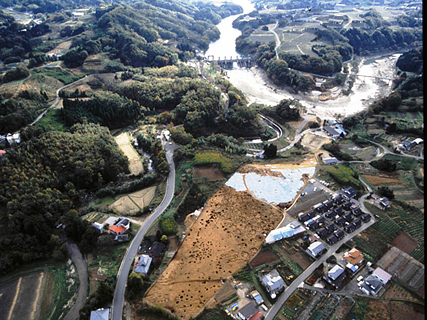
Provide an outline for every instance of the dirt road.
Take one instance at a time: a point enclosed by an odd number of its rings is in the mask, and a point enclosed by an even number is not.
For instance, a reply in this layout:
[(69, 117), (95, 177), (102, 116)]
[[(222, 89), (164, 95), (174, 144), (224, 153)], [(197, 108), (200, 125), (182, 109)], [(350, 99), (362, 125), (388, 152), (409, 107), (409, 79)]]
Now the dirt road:
[(88, 272), (87, 265), (86, 261), (79, 250), (76, 244), (71, 244), (67, 242), (67, 246), (68, 252), (71, 258), (77, 269), (78, 274), (79, 278), (79, 287), (76, 300), (68, 312), (63, 319), (66, 320), (75, 320), (79, 318), (79, 311), (85, 304), (86, 299), (88, 292)]

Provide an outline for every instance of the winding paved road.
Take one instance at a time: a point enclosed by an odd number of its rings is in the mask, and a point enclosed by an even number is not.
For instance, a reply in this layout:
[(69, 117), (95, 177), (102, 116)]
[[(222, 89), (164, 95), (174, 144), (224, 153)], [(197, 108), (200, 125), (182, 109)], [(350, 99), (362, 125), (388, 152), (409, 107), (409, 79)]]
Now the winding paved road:
[(128, 275), (138, 248), (146, 233), (151, 226), (169, 205), (174, 195), (175, 183), (175, 168), (173, 160), (173, 154), (175, 147), (175, 145), (169, 142), (164, 141), (162, 133), (162, 143), (166, 153), (167, 160), (170, 166), (170, 172), (167, 179), (167, 184), (165, 197), (159, 206), (154, 211), (144, 222), (129, 247), (122, 261), (117, 277), (117, 282), (112, 305), (112, 320), (122, 320), (123, 310), (124, 296)]

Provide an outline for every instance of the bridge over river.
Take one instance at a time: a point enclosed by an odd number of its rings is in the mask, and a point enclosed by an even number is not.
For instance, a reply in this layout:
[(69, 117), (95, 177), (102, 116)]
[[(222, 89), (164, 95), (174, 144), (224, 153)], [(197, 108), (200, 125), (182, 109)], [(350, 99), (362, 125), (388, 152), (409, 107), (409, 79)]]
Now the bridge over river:
[(249, 68), (255, 65), (255, 61), (250, 56), (246, 57), (236, 56), (237, 57), (230, 56), (229, 58), (225, 56), (223, 58), (219, 57), (217, 59), (212, 55), (208, 55), (204, 60), (208, 62), (215, 62), (223, 68), (226, 69), (232, 69), (234, 65), (234, 63), (236, 63), (238, 67), (243, 68), (241, 67), (245, 67)]

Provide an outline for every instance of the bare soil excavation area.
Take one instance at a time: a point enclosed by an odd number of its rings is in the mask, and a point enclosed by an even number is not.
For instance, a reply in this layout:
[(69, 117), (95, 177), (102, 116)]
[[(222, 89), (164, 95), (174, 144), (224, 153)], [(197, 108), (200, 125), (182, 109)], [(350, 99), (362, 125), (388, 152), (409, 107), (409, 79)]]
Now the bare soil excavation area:
[(149, 290), (144, 301), (153, 304), (159, 304), (172, 311), (180, 318), (185, 319), (196, 316), (222, 286), (221, 280), (225, 279), (240, 269), (256, 254), (264, 240), (263, 234), (267, 234), (283, 219), (283, 213), (272, 206), (253, 197), (247, 192), (238, 192), (233, 188), (223, 185), (220, 189), (207, 203), (205, 208), (190, 230), (174, 258), (167, 267), (154, 285)]

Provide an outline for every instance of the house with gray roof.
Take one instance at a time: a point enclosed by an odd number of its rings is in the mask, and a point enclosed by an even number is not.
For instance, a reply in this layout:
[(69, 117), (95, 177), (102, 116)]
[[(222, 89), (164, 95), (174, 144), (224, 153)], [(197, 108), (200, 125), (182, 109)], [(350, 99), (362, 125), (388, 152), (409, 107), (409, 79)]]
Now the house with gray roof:
[(369, 295), (377, 295), (380, 290), (383, 286), (384, 285), (377, 277), (373, 275), (368, 275), (370, 276), (366, 277), (362, 284), (360, 286), (360, 290)]
[(138, 273), (148, 274), (149, 269), (153, 258), (145, 254), (143, 254), (139, 259), (139, 260), (135, 267), (135, 272)]
[(90, 318), (90, 320), (109, 320), (110, 309), (108, 308), (103, 308), (99, 309), (91, 311)]
[(337, 289), (341, 287), (345, 278), (346, 278), (345, 270), (340, 266), (339, 265), (335, 265), (332, 269), (330, 269), (328, 273), (324, 277), (325, 280), (330, 284)]

